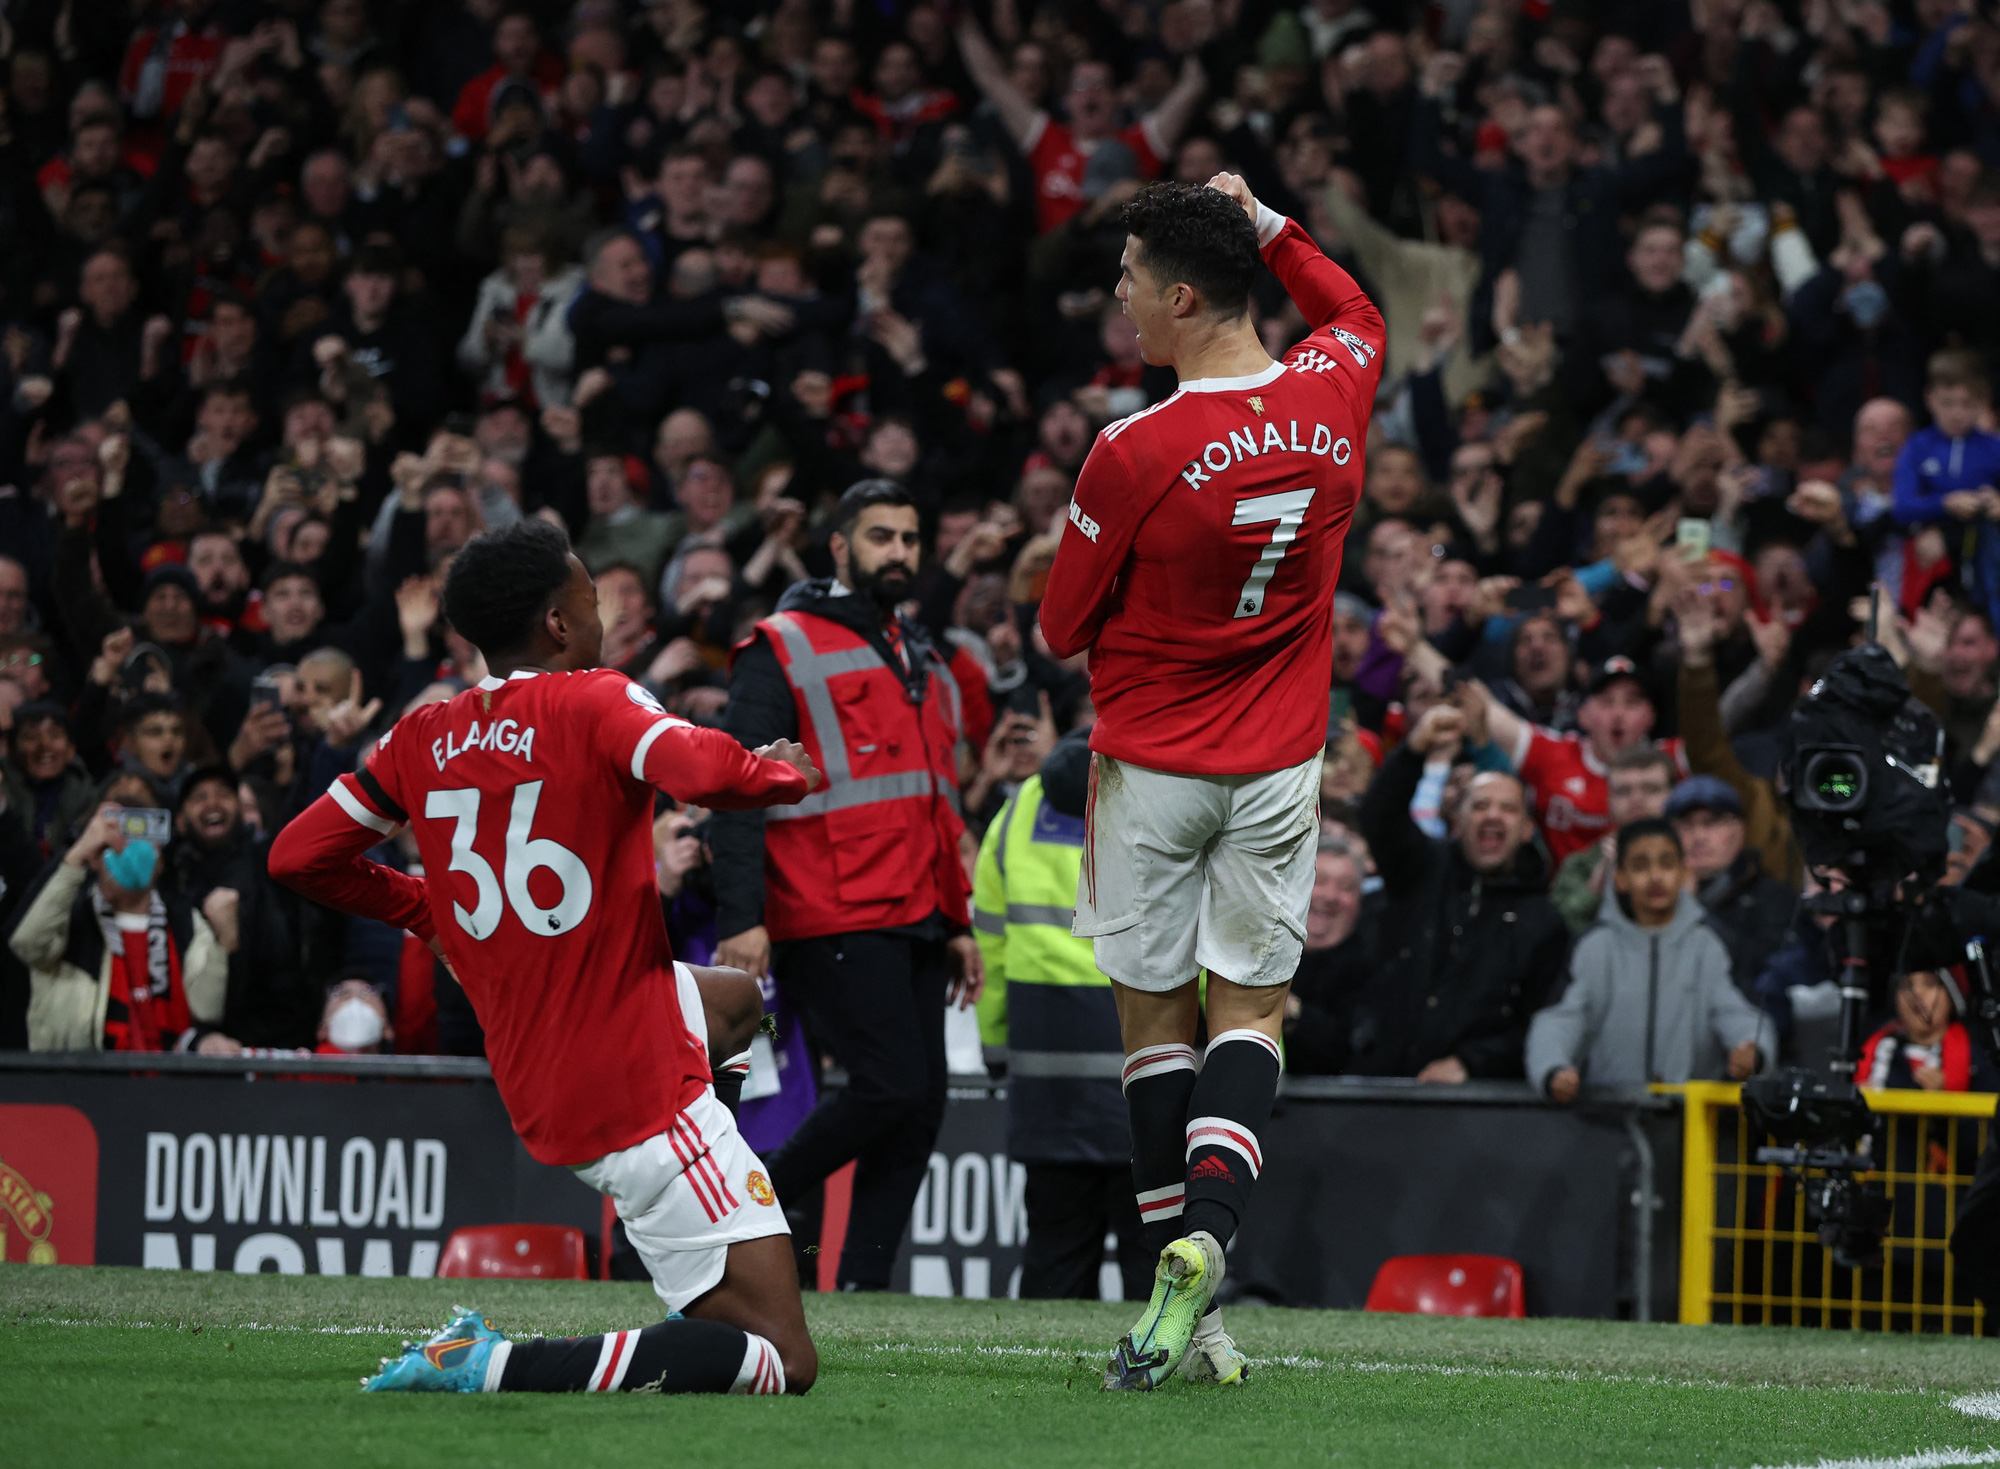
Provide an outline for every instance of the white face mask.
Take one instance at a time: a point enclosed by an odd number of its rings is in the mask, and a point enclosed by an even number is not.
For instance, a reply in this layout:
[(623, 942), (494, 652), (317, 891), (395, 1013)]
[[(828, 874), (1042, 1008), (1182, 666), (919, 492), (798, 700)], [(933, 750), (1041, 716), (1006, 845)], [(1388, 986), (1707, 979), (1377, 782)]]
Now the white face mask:
[(384, 1020), (380, 1011), (358, 997), (343, 1000), (327, 1019), (328, 1042), (339, 1050), (349, 1052), (363, 1052), (371, 1050), (380, 1042), (384, 1033)]

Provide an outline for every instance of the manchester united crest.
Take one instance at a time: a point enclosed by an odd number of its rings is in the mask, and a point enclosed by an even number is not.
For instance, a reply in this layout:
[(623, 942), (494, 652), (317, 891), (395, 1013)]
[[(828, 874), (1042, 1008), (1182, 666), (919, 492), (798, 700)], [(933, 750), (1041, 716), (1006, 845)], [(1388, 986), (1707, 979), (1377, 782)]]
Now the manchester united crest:
[[(37, 1190), (19, 1171), (0, 1161), (0, 1219), (10, 1222), (26, 1239), (26, 1262), (32, 1264), (53, 1264), (57, 1262), (57, 1253), (50, 1240), (53, 1201), (48, 1193)], [(0, 1229), (0, 1258), (4, 1258), (4, 1229)]]
[(746, 1187), (751, 1197), (760, 1205), (771, 1206), (775, 1204), (775, 1194), (766, 1176), (761, 1171), (753, 1170), (747, 1174)]

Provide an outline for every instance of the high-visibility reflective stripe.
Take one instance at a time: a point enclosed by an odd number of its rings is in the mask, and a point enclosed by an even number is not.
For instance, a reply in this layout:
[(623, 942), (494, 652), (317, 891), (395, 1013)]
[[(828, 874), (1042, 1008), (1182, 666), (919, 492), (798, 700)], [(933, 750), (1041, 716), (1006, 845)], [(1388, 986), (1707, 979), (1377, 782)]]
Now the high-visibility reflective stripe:
[(1004, 936), (1007, 922), (1001, 915), (981, 910), (975, 909), (972, 916), (972, 926), (976, 931), (995, 936)]
[(1074, 908), (1055, 905), (1015, 903), (1009, 902), (1006, 907), (1006, 922), (1011, 924), (1059, 926), (1067, 935), (1074, 921)]
[[(847, 743), (827, 681), (841, 674), (870, 671), (883, 665), (872, 646), (820, 654), (814, 649), (806, 633), (789, 614), (777, 613), (767, 620), (784, 642), (786, 674), (803, 697), (826, 779), (825, 787), (796, 805), (768, 809), (767, 820), (799, 820), (878, 801), (943, 795), (955, 813), (962, 814), (959, 794), (954, 785), (938, 781), (928, 769), (853, 779)], [(956, 683), (945, 673), (945, 685), (957, 707), (958, 695)]]
[(1123, 1069), (1125, 1056), (1116, 1052), (1074, 1052), (1009, 1050), (1008, 1057), (1009, 1075), (1021, 1078), (1119, 1080)]
[[(799, 820), (823, 815), (830, 811), (903, 798), (928, 798), (934, 793), (933, 778), (928, 770), (916, 770), (855, 780), (843, 778), (839, 782), (809, 796), (795, 805), (769, 808), (765, 813), (767, 821)], [(831, 754), (822, 740), (822, 751), (831, 767)]]
[(823, 652), (814, 651), (797, 625), (777, 614), (772, 620), (780, 629), (787, 642), (788, 668), (800, 686), (814, 682), (825, 683), (838, 676), (870, 671), (882, 665), (882, 660), (872, 646)]
[[(847, 748), (827, 682), (829, 675), (811, 668), (822, 659), (795, 620), (783, 614), (774, 614), (768, 621), (778, 630), (787, 650), (786, 671), (804, 700), (826, 779), (826, 789), (796, 806), (779, 808), (795, 819), (807, 814), (823, 814), (823, 810), (806, 813), (802, 807), (835, 794), (835, 788), (848, 786), (852, 778)], [(871, 649), (848, 650), (868, 657), (871, 663), (878, 661)]]
[(961, 691), (954, 675), (950, 672), (941, 649), (934, 663), (933, 671), (941, 679), (950, 701), (950, 716), (953, 729), (962, 735), (964, 727)]
[[(947, 666), (942, 650), (938, 650), (938, 655), (931, 663), (932, 671), (941, 681), (950, 703), (949, 716), (954, 748), (963, 736), (964, 725), (961, 693), (957, 682)], [(953, 813), (963, 818), (964, 814), (960, 792), (954, 783), (943, 783), (941, 792)], [(921, 727), (922, 716), (920, 710), (919, 721)]]
[(1010, 826), (1018, 806), (1021, 792), (1017, 790), (1013, 795), (1009, 796), (996, 822), (999, 832), (994, 854), (997, 870), (1004, 884), (1007, 873), (1007, 850), (1011, 833)]

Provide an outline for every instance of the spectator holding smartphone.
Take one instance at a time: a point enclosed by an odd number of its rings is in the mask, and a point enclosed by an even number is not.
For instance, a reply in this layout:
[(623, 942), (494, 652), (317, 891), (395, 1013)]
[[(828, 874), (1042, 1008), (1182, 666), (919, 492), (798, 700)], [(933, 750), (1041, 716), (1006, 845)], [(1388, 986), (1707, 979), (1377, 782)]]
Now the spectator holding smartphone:
[[(964, 804), (970, 820), (981, 828), (997, 816), (1002, 806), (1038, 768), (1055, 746), (1057, 735), (1049, 693), (1044, 689), (1035, 694), (1039, 711), (1030, 715), (1017, 706), (1001, 715), (988, 738), (978, 774), (965, 793)], [(1017, 700), (1027, 693), (1026, 689), (1016, 691)]]
[(228, 980), (228, 954), (237, 945), (235, 894), (210, 893), (205, 913), (167, 895), (157, 886), (168, 813), (150, 808), (150, 789), (133, 775), (114, 778), (96, 811), (24, 911), (9, 942), (30, 972), (29, 1048), (38, 1051), (156, 1051), (189, 1049), (222, 1015)]

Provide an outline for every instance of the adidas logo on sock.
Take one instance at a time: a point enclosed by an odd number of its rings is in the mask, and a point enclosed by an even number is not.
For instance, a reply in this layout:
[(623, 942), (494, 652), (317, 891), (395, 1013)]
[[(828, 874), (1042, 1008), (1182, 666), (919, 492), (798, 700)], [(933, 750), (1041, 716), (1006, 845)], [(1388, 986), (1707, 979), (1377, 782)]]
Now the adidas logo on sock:
[(1219, 1155), (1212, 1154), (1195, 1165), (1188, 1174), (1189, 1181), (1201, 1179), (1217, 1179), (1233, 1185), (1237, 1181), (1227, 1165)]

